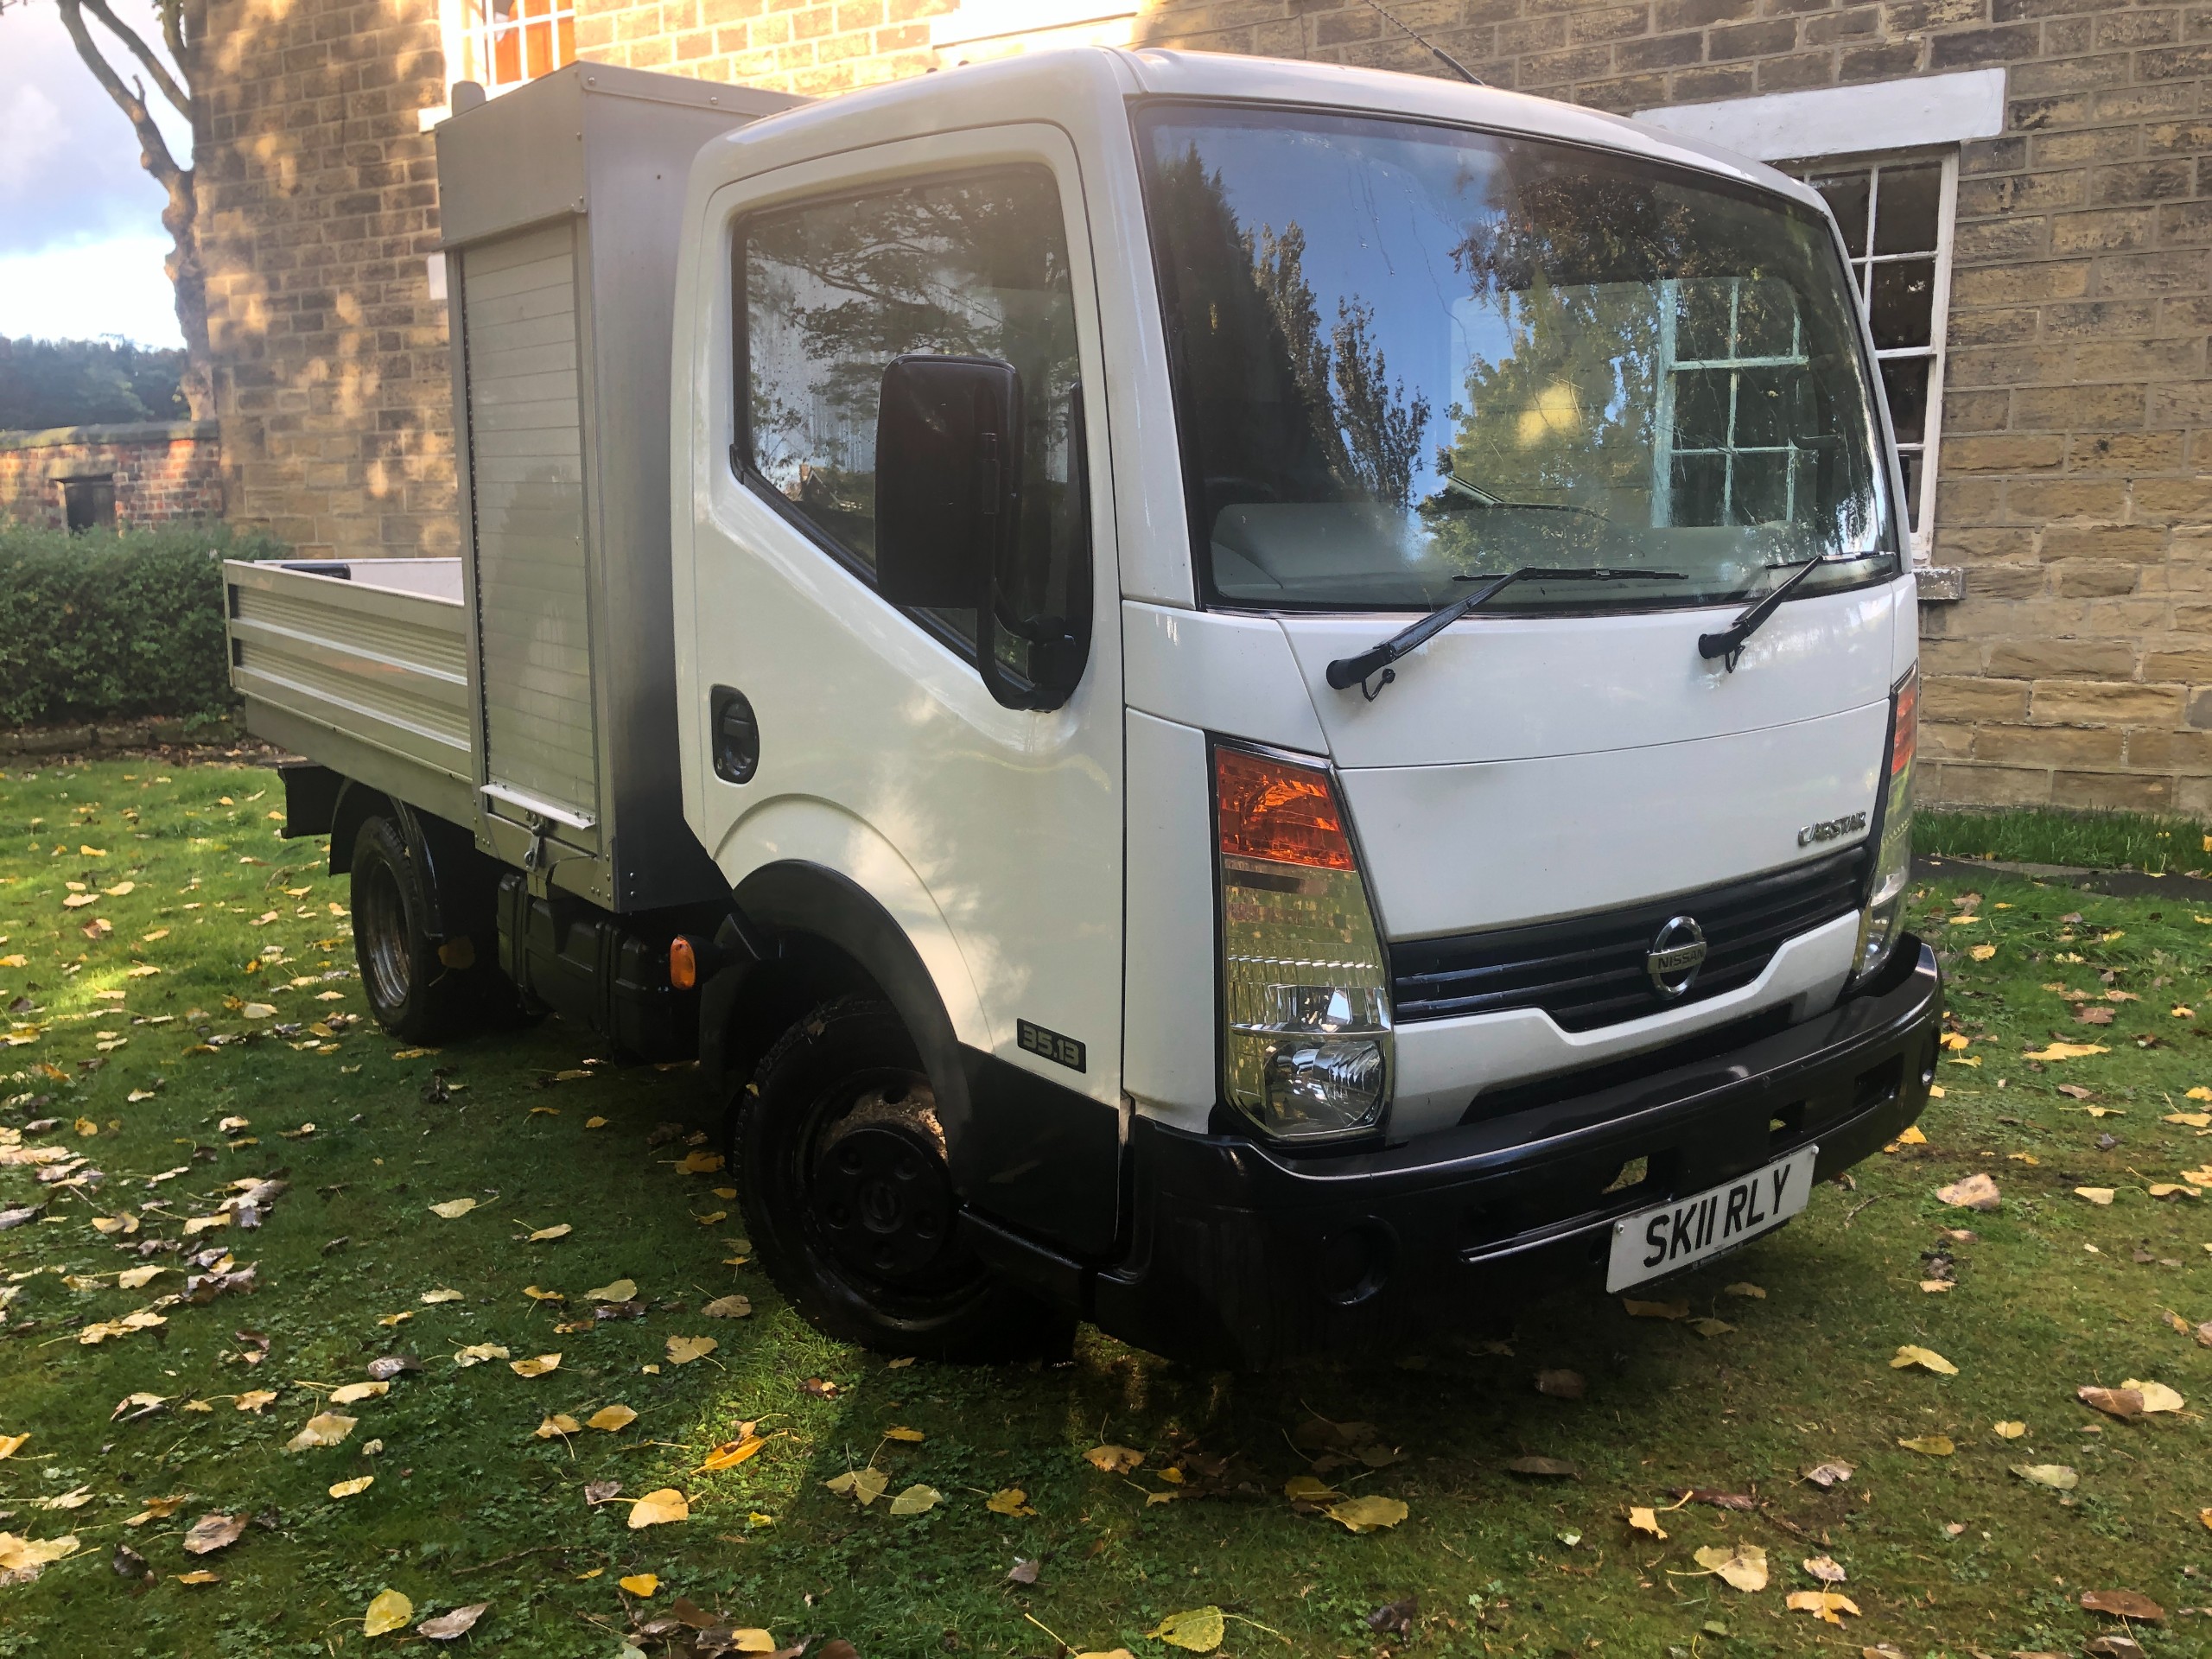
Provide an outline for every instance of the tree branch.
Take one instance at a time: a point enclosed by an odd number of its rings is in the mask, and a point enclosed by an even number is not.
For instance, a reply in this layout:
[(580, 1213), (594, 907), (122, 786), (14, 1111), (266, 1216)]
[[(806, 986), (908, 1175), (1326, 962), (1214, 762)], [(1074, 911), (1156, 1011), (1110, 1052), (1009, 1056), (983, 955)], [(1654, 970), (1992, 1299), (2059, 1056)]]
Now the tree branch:
[(56, 0), (60, 14), (79, 54), (99, 84), (131, 124), (144, 151), (143, 161), (147, 171), (166, 188), (181, 178), (184, 171), (176, 162), (143, 98), (124, 84), (93, 41), (80, 13), (86, 0)]
[[(194, 115), (191, 100), (158, 55), (154, 53), (142, 37), (116, 16), (105, 0), (80, 0), (82, 3), (139, 60), (168, 102), (188, 121)], [(167, 16), (164, 12), (164, 32), (168, 35)], [(177, 41), (171, 39), (172, 50), (176, 49)]]

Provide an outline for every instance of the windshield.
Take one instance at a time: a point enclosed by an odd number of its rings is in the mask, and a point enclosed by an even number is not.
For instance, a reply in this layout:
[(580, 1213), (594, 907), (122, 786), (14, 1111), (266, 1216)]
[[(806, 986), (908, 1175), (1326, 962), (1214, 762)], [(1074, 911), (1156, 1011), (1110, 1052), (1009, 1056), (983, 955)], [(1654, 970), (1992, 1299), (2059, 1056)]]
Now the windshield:
[(1852, 302), (1825, 219), (1786, 199), (1603, 151), (1402, 121), (1269, 110), (1165, 105), (1140, 115), (1148, 204), (1174, 361), (1196, 554), (1208, 602), (1269, 608), (1432, 608), (1465, 594), (1460, 575), (1533, 567), (1645, 567), (1681, 572), (1686, 580), (1521, 583), (1495, 609), (1647, 608), (1718, 603), (1772, 586), (1783, 567), (1823, 556), (1840, 561), (1800, 586), (1801, 594), (1895, 574), (1894, 530)]

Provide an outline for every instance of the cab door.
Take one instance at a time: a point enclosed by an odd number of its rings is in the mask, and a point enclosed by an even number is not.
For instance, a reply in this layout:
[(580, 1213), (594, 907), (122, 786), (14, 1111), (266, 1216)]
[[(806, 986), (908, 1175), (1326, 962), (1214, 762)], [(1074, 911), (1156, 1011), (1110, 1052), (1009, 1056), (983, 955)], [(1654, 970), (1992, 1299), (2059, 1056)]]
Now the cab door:
[[(888, 912), (919, 955), (957, 1036), (972, 1113), (950, 1161), (969, 1204), (1077, 1251), (1104, 1251), (1116, 1235), (1121, 1108), (1122, 818), (1121, 679), (1116, 611), (1101, 353), (1077, 156), (1058, 128), (1026, 124), (899, 142), (775, 169), (717, 193), (710, 209), (727, 232), (727, 456), (703, 444), (695, 475), (692, 683), (716, 706), (698, 709), (699, 828), (734, 887), (763, 867), (793, 861), (848, 878)], [(1013, 581), (1027, 611), (1064, 621), (1088, 652), (1071, 694), (1049, 709), (1007, 707), (978, 671), (975, 612), (902, 607), (885, 600), (874, 583), (876, 420), (885, 369), (909, 353), (974, 357), (1012, 363), (1020, 380), (1022, 486)], [(715, 766), (716, 721), (741, 696), (757, 731), (758, 769)], [(1001, 687), (1025, 674), (1024, 643), (993, 629)]]

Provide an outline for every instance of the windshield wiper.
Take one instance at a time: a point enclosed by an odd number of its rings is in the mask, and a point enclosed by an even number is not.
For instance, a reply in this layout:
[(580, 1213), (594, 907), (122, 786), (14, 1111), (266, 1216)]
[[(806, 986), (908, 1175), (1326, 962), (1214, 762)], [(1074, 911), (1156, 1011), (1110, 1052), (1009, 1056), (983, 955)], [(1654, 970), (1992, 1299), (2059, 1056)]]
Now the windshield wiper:
[[(1370, 702), (1397, 677), (1389, 666), (1510, 586), (1525, 580), (1557, 581), (1682, 580), (1686, 574), (1679, 570), (1649, 569), (1526, 567), (1501, 575), (1463, 575), (1453, 577), (1454, 582), (1484, 582), (1483, 587), (1435, 610), (1386, 640), (1356, 655), (1332, 660), (1325, 669), (1326, 682), (1339, 691), (1357, 685)], [(1381, 678), (1371, 690), (1366, 683), (1380, 671)]]
[(1853, 563), (1868, 556), (1847, 555), (1839, 556), (1820, 556), (1801, 562), (1786, 562), (1767, 567), (1772, 570), (1798, 566), (1790, 576), (1767, 592), (1760, 600), (1741, 613), (1726, 630), (1700, 635), (1698, 650), (1704, 659), (1725, 658), (1725, 671), (1733, 673), (1746, 642), (1797, 587), (1825, 563)]

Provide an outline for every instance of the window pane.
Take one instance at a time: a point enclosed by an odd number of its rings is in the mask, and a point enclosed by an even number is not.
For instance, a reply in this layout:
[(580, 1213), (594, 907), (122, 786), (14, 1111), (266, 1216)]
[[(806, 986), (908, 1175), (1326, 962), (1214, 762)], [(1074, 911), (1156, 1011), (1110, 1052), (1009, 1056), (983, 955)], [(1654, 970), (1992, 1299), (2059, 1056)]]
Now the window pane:
[(1870, 322), (1878, 349), (1927, 346), (1932, 340), (1932, 308), (1935, 264), (1932, 258), (1899, 261), (1875, 265), (1869, 308)]
[(1929, 385), (1932, 359), (1928, 358), (1886, 359), (1880, 365), (1885, 390), (1897, 441), (1901, 445), (1920, 443), (1924, 440)]
[(1906, 167), (1885, 167), (1879, 175), (1874, 251), (1878, 254), (1931, 253), (1936, 245), (1941, 191), (1941, 166), (1934, 163)]
[(1923, 452), (1915, 449), (1900, 451), (1900, 458), (1904, 482), (1905, 501), (1910, 526), (1916, 533), (1920, 523), (1924, 457)]
[(1871, 173), (1861, 172), (1811, 177), (1807, 181), (1826, 200), (1837, 219), (1849, 252), (1855, 258), (1866, 253), (1866, 234), (1871, 192)]
[[(1071, 412), (1078, 374), (1072, 294), (1058, 190), (1046, 168), (1024, 166), (766, 213), (746, 224), (741, 247), (748, 461), (762, 480), (862, 569), (873, 571), (875, 549), (874, 449), (881, 376), (893, 358), (913, 352), (1003, 359), (1020, 372), (1025, 420), (1023, 515), (1017, 566), (1027, 576), (1020, 601), (1034, 613), (1068, 614), (1080, 543), (1082, 504), (1071, 486)], [(972, 642), (973, 616), (965, 613), (939, 618)]]

